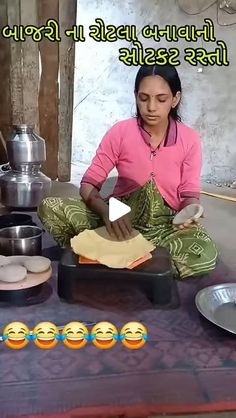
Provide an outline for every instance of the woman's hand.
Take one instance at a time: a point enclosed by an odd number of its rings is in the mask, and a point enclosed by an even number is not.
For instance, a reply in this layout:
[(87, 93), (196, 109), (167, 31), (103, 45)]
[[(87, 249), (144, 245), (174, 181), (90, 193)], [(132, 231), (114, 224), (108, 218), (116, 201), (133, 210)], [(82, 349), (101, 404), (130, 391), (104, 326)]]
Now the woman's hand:
[[(195, 218), (194, 216), (188, 219), (187, 218), (183, 224), (177, 224), (175, 225), (177, 229), (187, 229), (196, 228), (199, 223), (200, 219), (205, 217), (204, 212), (201, 213), (203, 214), (199, 217), (201, 218), (197, 217)], [(182, 202), (179, 209), (179, 213), (181, 213), (186, 208), (194, 204), (200, 205), (203, 212), (203, 208), (201, 204), (200, 203), (199, 199), (193, 198), (187, 198), (182, 201)]]
[(177, 229), (189, 229), (197, 227), (201, 218), (205, 218), (205, 217), (204, 213), (203, 213), (200, 218), (194, 219), (189, 219), (185, 221), (185, 223), (178, 225), (176, 225)]
[(120, 240), (127, 239), (130, 237), (132, 231), (132, 227), (131, 223), (130, 218), (128, 214), (124, 216), (116, 221), (112, 222), (109, 221), (109, 217), (107, 213), (105, 213), (102, 218), (105, 224), (107, 230), (111, 237), (115, 237)]

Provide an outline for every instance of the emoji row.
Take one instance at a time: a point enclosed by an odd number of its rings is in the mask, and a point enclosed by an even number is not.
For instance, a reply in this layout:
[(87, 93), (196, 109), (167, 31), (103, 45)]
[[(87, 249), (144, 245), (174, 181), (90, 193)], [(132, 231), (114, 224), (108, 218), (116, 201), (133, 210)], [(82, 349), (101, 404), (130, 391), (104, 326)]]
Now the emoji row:
[(64, 326), (61, 333), (56, 325), (50, 322), (41, 322), (36, 325), (32, 331), (23, 322), (12, 322), (5, 327), (3, 333), (2, 340), (10, 349), (22, 349), (28, 345), (31, 341), (35, 343), (36, 346), (42, 349), (53, 349), (59, 342), (63, 342), (65, 346), (71, 349), (77, 350), (86, 346), (88, 342), (92, 342), (96, 347), (103, 350), (112, 348), (120, 340), (126, 348), (133, 349), (139, 349), (143, 347), (148, 339), (147, 329), (144, 325), (138, 322), (129, 322), (124, 325), (119, 332), (115, 326), (109, 322), (100, 322), (94, 325), (90, 333), (85, 325), (81, 322), (74, 322), (69, 323)]

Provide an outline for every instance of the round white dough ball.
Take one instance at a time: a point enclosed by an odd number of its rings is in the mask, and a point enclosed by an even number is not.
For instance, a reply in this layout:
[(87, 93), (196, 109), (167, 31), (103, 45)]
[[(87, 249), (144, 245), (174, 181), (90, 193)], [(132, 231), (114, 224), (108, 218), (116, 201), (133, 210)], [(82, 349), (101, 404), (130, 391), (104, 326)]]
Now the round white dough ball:
[(45, 271), (48, 270), (51, 265), (51, 260), (45, 257), (39, 256), (31, 256), (29, 259), (24, 262), (24, 265), (27, 270), (32, 273), (40, 273)]
[(20, 281), (26, 278), (27, 276), (27, 272), (26, 268), (20, 265), (13, 265), (9, 264), (0, 268), (0, 281), (7, 282), (11, 283)]
[(19, 265), (24, 266), (24, 262), (30, 258), (30, 256), (21, 255), (18, 255), (14, 256), (9, 256), (7, 257), (9, 261), (10, 264), (15, 265)]
[(0, 256), (0, 267), (10, 264), (10, 262), (8, 258), (8, 257), (1, 255)]

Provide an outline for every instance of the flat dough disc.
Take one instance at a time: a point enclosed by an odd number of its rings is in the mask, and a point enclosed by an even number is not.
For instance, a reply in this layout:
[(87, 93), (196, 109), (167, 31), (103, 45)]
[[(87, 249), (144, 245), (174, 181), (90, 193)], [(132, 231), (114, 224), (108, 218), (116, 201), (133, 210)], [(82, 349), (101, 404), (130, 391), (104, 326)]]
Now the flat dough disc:
[(28, 271), (34, 273), (41, 273), (47, 270), (48, 270), (51, 265), (51, 260), (45, 257), (39, 256), (32, 256), (24, 262), (24, 265), (27, 270)]
[(27, 272), (26, 268), (20, 265), (13, 265), (9, 264), (0, 268), (0, 281), (5, 282), (12, 283), (17, 282), (23, 280), (27, 277)]
[(190, 220), (195, 220), (199, 219), (202, 215), (204, 211), (203, 207), (199, 204), (192, 204), (187, 206), (183, 209), (174, 217), (173, 222), (174, 225), (180, 225), (185, 223), (189, 221)]
[(10, 264), (15, 265), (19, 265), (24, 266), (24, 262), (30, 258), (30, 256), (21, 255), (18, 255), (14, 256), (8, 256), (7, 259), (8, 259)]
[(14, 291), (32, 288), (44, 283), (49, 280), (52, 274), (52, 268), (50, 267), (46, 272), (35, 274), (37, 273), (27, 273), (27, 277), (25, 279), (18, 282), (13, 283), (5, 282), (0, 281), (0, 292), (3, 291), (8, 291), (12, 290)]
[(0, 255), (0, 267), (10, 264), (10, 262), (7, 256)]
[(71, 239), (71, 246), (75, 254), (77, 254), (90, 259), (99, 261), (102, 264), (112, 268), (127, 268), (132, 263), (154, 250), (155, 246), (144, 238), (137, 230), (133, 229), (132, 233), (130, 238), (119, 242), (116, 238), (111, 238), (105, 227), (104, 226), (93, 230), (85, 230), (78, 235)]

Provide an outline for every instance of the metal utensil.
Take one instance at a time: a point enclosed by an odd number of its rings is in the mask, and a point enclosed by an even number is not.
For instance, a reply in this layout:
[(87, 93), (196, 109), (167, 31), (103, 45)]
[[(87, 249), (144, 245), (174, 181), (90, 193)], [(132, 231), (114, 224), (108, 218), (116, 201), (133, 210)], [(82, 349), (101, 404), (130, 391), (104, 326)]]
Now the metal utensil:
[(14, 125), (12, 133), (6, 142), (6, 144), (9, 162), (12, 169), (17, 169), (23, 164), (34, 164), (36, 163), (41, 165), (46, 159), (46, 147), (45, 140), (38, 135), (34, 130), (34, 127), (29, 125)]
[(24, 125), (15, 125), (13, 132), (6, 142), (9, 164), (10, 166), (8, 170), (4, 170), (4, 166), (1, 166), (0, 175), (1, 200), (4, 206), (14, 208), (36, 208), (47, 195), (48, 197), (51, 187), (51, 179), (41, 172), (41, 166), (46, 160), (46, 145), (45, 140), (38, 135), (34, 131), (32, 126)]
[(39, 227), (30, 225), (23, 225), (19, 226), (15, 226), (7, 228), (0, 229), (0, 253), (5, 256), (16, 255), (41, 255), (42, 247), (42, 235), (43, 231)]
[(214, 324), (223, 329), (231, 333), (236, 334), (236, 283), (226, 283), (228, 284), (215, 285), (207, 287), (203, 289), (198, 292), (195, 298), (195, 303), (198, 310), (204, 317)]
[(36, 208), (40, 204), (44, 197), (48, 196), (51, 188), (51, 180), (36, 167), (29, 169), (29, 167), (22, 167), (22, 171), (17, 171), (11, 170), (6, 173), (0, 177), (1, 199), (2, 204), (7, 207), (16, 208)]

